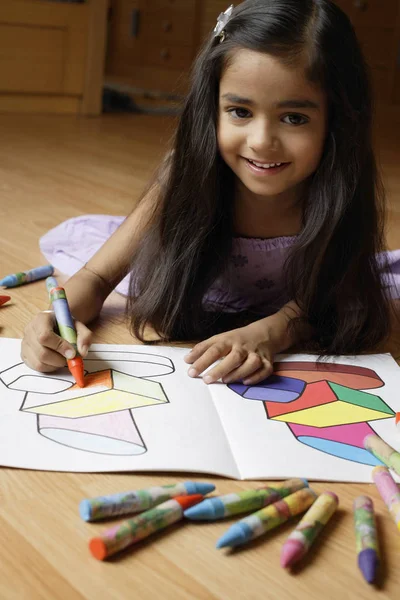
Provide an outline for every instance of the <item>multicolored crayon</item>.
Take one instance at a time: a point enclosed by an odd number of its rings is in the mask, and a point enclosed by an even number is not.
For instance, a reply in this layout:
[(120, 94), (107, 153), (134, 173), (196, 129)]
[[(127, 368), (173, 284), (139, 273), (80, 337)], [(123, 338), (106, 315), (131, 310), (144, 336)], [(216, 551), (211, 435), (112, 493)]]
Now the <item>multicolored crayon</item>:
[(304, 557), (315, 540), (336, 510), (339, 502), (337, 495), (327, 490), (320, 495), (298, 524), (294, 531), (290, 535), (282, 547), (281, 556), (281, 567), (289, 567)]
[(398, 412), (397, 414), (396, 412), (395, 421), (396, 425), (398, 430), (400, 431), (400, 412)]
[(125, 492), (82, 500), (79, 506), (80, 516), (86, 521), (95, 521), (111, 517), (132, 513), (144, 511), (149, 509), (177, 496), (181, 496), (199, 494), (205, 495), (215, 490), (215, 485), (207, 483), (186, 481), (172, 485), (158, 486), (132, 491)]
[(309, 488), (303, 488), (273, 504), (268, 506), (237, 522), (217, 541), (216, 547), (220, 548), (228, 546), (235, 547), (246, 543), (260, 536), (287, 521), (292, 517), (305, 511), (313, 504), (317, 497), (317, 494)]
[(7, 302), (11, 299), (10, 296), (2, 295), (0, 295), (0, 306), (1, 306)]
[(74, 358), (67, 360), (68, 367), (76, 382), (79, 387), (84, 387), (84, 369), (83, 360), (78, 351), (77, 346), (77, 334), (72, 316), (71, 315), (66, 295), (64, 288), (58, 286), (56, 279), (50, 276), (46, 281), (46, 287), (49, 293), (49, 297), (54, 311), (56, 320), (60, 335), (63, 339), (69, 342), (74, 348), (76, 353)]
[(356, 548), (358, 559), (358, 565), (365, 579), (369, 584), (375, 581), (377, 570), (379, 566), (379, 549), (373, 502), (368, 496), (358, 496), (354, 501), (353, 505), (356, 542)]
[(182, 519), (184, 510), (197, 503), (203, 500), (202, 494), (195, 494), (193, 495), (179, 496), (169, 500), (131, 519), (125, 521), (106, 531), (102, 536), (91, 539), (89, 543), (89, 548), (92, 555), (99, 560), (103, 560), (147, 537)]
[(294, 478), (278, 484), (229, 494), (217, 497), (208, 498), (199, 504), (185, 511), (184, 516), (193, 520), (216, 520), (246, 512), (256, 511), (281, 499), (303, 488), (308, 487), (307, 480), (299, 478)]
[(400, 476), (400, 453), (398, 452), (377, 435), (371, 434), (366, 436), (364, 440), (364, 447), (371, 452), (371, 453), (388, 467), (392, 469)]
[(399, 531), (400, 531), (400, 491), (389, 471), (388, 467), (380, 466), (375, 466), (372, 472), (372, 476), (378, 490), (390, 513)]
[(0, 281), (0, 286), (11, 287), (15, 287), (38, 280), (43, 279), (50, 276), (54, 273), (54, 267), (51, 265), (47, 265), (39, 267), (23, 272), (19, 272), (14, 274), (8, 275), (1, 280)]

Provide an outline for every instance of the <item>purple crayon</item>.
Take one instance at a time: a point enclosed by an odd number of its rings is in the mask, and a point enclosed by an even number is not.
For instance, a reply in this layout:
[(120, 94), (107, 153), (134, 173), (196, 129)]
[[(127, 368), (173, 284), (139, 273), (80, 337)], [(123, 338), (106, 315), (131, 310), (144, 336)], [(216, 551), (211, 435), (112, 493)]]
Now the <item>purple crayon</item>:
[(376, 577), (376, 573), (379, 566), (379, 550), (373, 503), (369, 497), (365, 496), (358, 496), (354, 501), (353, 505), (356, 542), (356, 547), (358, 558), (358, 565), (365, 579), (369, 583), (373, 583)]

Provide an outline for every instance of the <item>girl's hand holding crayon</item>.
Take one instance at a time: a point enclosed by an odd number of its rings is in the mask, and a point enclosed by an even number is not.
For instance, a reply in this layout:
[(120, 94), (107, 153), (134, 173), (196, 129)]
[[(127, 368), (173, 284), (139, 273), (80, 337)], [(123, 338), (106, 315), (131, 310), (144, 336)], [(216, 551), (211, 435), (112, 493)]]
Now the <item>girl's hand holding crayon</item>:
[(242, 380), (244, 384), (256, 384), (272, 374), (274, 355), (288, 348), (291, 344), (288, 333), (288, 316), (281, 311), (276, 314), (231, 331), (216, 335), (196, 345), (186, 357), (185, 361), (192, 365), (188, 372), (191, 377), (197, 377), (217, 361), (221, 361), (203, 377), (206, 384), (213, 383), (220, 379), (225, 383)]
[[(24, 333), (21, 350), (21, 358), (29, 367), (37, 371), (44, 372), (50, 372), (60, 368), (65, 367), (65, 360), (73, 358), (76, 354), (75, 350), (71, 344), (61, 338), (54, 330), (56, 323), (53, 311), (44, 311), (37, 314), (27, 326)], [(77, 333), (78, 345), (78, 349), (83, 359), (87, 353), (91, 341), (92, 333), (83, 323), (75, 320), (75, 326)]]

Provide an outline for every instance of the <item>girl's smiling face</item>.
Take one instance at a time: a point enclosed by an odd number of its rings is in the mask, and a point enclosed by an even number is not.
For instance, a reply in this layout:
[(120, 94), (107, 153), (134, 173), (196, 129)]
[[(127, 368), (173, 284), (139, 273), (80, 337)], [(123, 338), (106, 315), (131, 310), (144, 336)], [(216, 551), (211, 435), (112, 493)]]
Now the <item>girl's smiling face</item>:
[(220, 80), (218, 128), (218, 145), (221, 156), (237, 177), (239, 185), (239, 199), (241, 194), (292, 203), (299, 199), (305, 181), (315, 172), (321, 159), (326, 135), (327, 107), (325, 93), (306, 79), (304, 67), (300, 63), (296, 66), (287, 66), (279, 59), (270, 55), (240, 48), (232, 57)]

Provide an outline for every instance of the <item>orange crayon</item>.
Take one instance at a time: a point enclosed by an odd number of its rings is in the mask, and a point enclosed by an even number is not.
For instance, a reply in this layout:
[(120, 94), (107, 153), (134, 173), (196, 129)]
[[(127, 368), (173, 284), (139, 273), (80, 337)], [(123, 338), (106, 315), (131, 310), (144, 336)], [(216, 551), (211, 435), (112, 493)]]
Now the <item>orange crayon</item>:
[(89, 549), (93, 557), (99, 560), (103, 560), (117, 553), (147, 537), (165, 528), (174, 523), (183, 519), (184, 510), (204, 500), (203, 494), (192, 494), (194, 495), (178, 496), (168, 500), (161, 504), (117, 525), (106, 531), (100, 536), (90, 540), (89, 545)]
[(64, 287), (59, 287), (54, 277), (48, 277), (46, 280), (46, 286), (49, 293), (49, 298), (53, 308), (60, 336), (74, 347), (76, 353), (74, 358), (66, 360), (68, 367), (76, 382), (79, 387), (85, 387), (84, 374), (84, 367), (83, 360), (78, 351), (77, 344), (77, 334), (73, 319), (70, 311)]
[(68, 369), (73, 376), (78, 386), (82, 388), (85, 387), (84, 372), (84, 365), (82, 357), (79, 356), (72, 359), (67, 360)]

